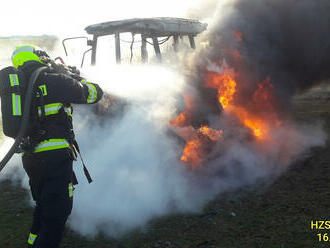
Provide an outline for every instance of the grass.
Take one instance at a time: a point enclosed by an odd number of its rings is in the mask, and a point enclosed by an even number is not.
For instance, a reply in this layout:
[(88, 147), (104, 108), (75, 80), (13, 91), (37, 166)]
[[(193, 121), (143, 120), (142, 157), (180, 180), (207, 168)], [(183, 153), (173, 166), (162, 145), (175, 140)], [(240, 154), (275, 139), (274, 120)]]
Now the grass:
[[(310, 220), (330, 220), (330, 185), (329, 181), (330, 169), (330, 142), (325, 147), (313, 149), (308, 159), (296, 163), (289, 170), (272, 182), (259, 182), (264, 187), (248, 187), (224, 194), (219, 196), (207, 205), (202, 213), (193, 215), (183, 215), (169, 216), (152, 220), (143, 230), (136, 230), (117, 240), (105, 238), (101, 235), (93, 240), (85, 239), (67, 228), (61, 248), (108, 248), (112, 247), (125, 248), (142, 247), (161, 248), (165, 247), (190, 248), (234, 248), (239, 247), (250, 248), (313, 248), (330, 247), (330, 241), (328, 245), (317, 240), (317, 232), (310, 229)], [(27, 192), (7, 181), (0, 182), (0, 248), (18, 248), (24, 247), (32, 211), (27, 202)], [(294, 101), (295, 117), (299, 122), (320, 119), (325, 123), (325, 128), (330, 134), (330, 103), (321, 99), (308, 98)], [(328, 233), (330, 237), (330, 229)]]

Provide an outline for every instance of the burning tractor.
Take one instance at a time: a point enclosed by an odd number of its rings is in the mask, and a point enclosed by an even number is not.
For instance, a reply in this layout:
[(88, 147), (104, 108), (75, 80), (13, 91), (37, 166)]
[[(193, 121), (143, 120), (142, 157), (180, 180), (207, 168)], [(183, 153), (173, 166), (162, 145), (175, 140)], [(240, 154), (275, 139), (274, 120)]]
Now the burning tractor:
[[(276, 106), (273, 86), (268, 78), (261, 82), (253, 89), (249, 91), (249, 101), (242, 101), (238, 99), (244, 90), (239, 83), (241, 79), (230, 66), (228, 66), (226, 61), (218, 58), (214, 60), (203, 61), (203, 66), (196, 67), (195, 75), (189, 75), (188, 81), (192, 81), (197, 93), (184, 95), (185, 109), (169, 122), (170, 130), (183, 142), (183, 149), (180, 160), (192, 169), (196, 169), (214, 157), (219, 157), (220, 150), (214, 147), (220, 147), (224, 140), (242, 136), (245, 141), (253, 140), (257, 146), (267, 145), (271, 139), (271, 128), (281, 126), (281, 122), (276, 113)], [(75, 39), (85, 39), (90, 48), (83, 53), (81, 66), (83, 66), (87, 54), (91, 52), (90, 61), (91, 65), (97, 65), (97, 57), (100, 52), (99, 40), (103, 37), (114, 36), (114, 48), (117, 65), (122, 62), (122, 42), (128, 42), (122, 39), (123, 34), (131, 33), (132, 38), (130, 42), (131, 57), (129, 62), (132, 62), (133, 53), (132, 48), (134, 43), (141, 42), (140, 50), (141, 58), (140, 62), (147, 63), (149, 58), (148, 45), (152, 45), (157, 62), (161, 62), (163, 57), (160, 45), (173, 40), (173, 50), (177, 52), (180, 41), (187, 36), (192, 52), (196, 48), (195, 37), (207, 29), (207, 25), (195, 20), (172, 18), (145, 18), (106, 22), (89, 26), (85, 30), (94, 38), (82, 37), (65, 38), (62, 42), (67, 55), (66, 43)], [(103, 102), (96, 107), (95, 113), (102, 118), (120, 113), (127, 103), (110, 95), (105, 95)], [(242, 57), (237, 49), (233, 48), (229, 55), (225, 56), (231, 64), (236, 64)], [(233, 31), (231, 35), (236, 43), (242, 43), (244, 39), (243, 34), (238, 31)], [(140, 35), (141, 41), (134, 40), (136, 35)], [(217, 121), (210, 121), (210, 116), (216, 117)], [(211, 57), (208, 53), (201, 57)], [(232, 49), (229, 44), (228, 50)], [(208, 63), (213, 64), (208, 67)]]
[[(90, 65), (97, 65), (97, 54), (102, 53), (103, 47), (98, 45), (100, 39), (110, 36), (114, 36), (114, 45), (116, 64), (122, 64), (122, 42), (129, 42), (121, 38), (125, 35), (131, 34), (130, 49), (131, 51), (130, 62), (132, 62), (133, 53), (132, 48), (134, 43), (141, 43), (140, 52), (141, 59), (140, 62), (147, 63), (149, 59), (149, 51), (148, 46), (153, 48), (156, 59), (159, 63), (163, 62), (163, 57), (161, 45), (172, 42), (172, 48), (174, 52), (178, 52), (180, 43), (187, 39), (191, 52), (196, 49), (195, 37), (207, 29), (207, 24), (194, 20), (178, 18), (144, 18), (142, 19), (134, 19), (106, 22), (89, 26), (85, 28), (86, 32), (90, 35), (92, 35), (92, 39), (86, 36), (72, 37), (64, 39), (62, 42), (66, 55), (68, 55), (67, 43), (69, 43), (73, 40), (82, 39), (86, 40), (89, 48), (83, 52), (81, 63), (81, 68), (85, 63), (86, 55), (90, 52)], [(95, 113), (102, 119), (117, 115), (121, 113), (127, 104), (125, 101), (105, 93), (102, 102), (96, 106)], [(185, 139), (180, 132), (177, 132), (179, 128), (183, 124), (181, 119), (185, 118), (183, 113), (176, 118), (170, 121), (169, 125), (171, 129), (170, 133), (175, 135), (184, 145)], [(207, 135), (204, 141), (210, 143), (218, 141), (222, 135), (222, 131), (212, 131), (203, 126), (200, 130)], [(199, 158), (192, 159), (184, 154), (180, 161), (194, 165), (200, 163)], [(189, 101), (185, 100), (185, 105), (189, 110)], [(186, 147), (183, 153), (185, 153), (192, 148)], [(136, 41), (135, 36), (139, 36), (140, 41)], [(217, 104), (220, 110), (222, 109), (221, 104)], [(193, 125), (202, 125), (200, 122)]]

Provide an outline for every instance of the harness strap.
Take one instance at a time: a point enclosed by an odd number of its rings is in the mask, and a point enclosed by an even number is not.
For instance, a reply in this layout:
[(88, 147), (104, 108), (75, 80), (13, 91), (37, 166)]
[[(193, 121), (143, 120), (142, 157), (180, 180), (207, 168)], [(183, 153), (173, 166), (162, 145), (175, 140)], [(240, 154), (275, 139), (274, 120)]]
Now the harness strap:
[(82, 163), (83, 167), (84, 174), (86, 178), (87, 179), (89, 184), (93, 182), (93, 181), (89, 172), (85, 164), (81, 154), (80, 151), (79, 147), (76, 141), (77, 140), (73, 140), (71, 146), (72, 147), (75, 158), (77, 158), (77, 154), (78, 154)]

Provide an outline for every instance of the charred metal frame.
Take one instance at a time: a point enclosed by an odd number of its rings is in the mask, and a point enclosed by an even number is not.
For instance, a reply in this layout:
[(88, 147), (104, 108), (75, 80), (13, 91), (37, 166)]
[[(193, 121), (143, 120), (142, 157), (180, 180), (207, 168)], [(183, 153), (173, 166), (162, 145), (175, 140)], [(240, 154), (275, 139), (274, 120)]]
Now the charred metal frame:
[[(132, 33), (133, 38), (136, 34), (141, 35), (141, 52), (142, 62), (144, 63), (148, 62), (148, 58), (147, 43), (153, 45), (156, 57), (160, 63), (162, 60), (162, 55), (160, 45), (167, 41), (171, 37), (173, 37), (173, 47), (175, 52), (178, 52), (179, 39), (187, 36), (189, 39), (191, 49), (196, 49), (195, 36), (206, 30), (208, 24), (204, 24), (196, 20), (192, 20), (179, 18), (143, 18), (141, 19), (131, 19), (119, 21), (106, 22), (89, 26), (85, 29), (87, 33), (93, 36), (93, 40), (90, 40), (86, 37), (74, 37), (77, 38), (83, 38), (87, 39), (87, 45), (91, 47), (84, 54), (84, 55), (91, 50), (91, 64), (95, 66), (97, 58), (97, 52), (98, 38), (104, 36), (111, 35), (115, 35), (115, 44), (116, 60), (117, 64), (121, 64), (121, 46), (120, 33)], [(64, 43), (66, 40), (75, 38), (69, 38), (62, 41), (66, 52), (66, 49)], [(159, 38), (166, 38), (165, 41), (160, 41)], [(134, 37), (131, 41), (133, 46)], [(152, 40), (152, 43), (148, 41), (148, 39)]]
[(91, 62), (92, 65), (95, 65), (96, 61), (96, 51), (97, 47), (98, 37), (97, 35), (94, 35), (93, 38), (91, 45), (92, 49)]

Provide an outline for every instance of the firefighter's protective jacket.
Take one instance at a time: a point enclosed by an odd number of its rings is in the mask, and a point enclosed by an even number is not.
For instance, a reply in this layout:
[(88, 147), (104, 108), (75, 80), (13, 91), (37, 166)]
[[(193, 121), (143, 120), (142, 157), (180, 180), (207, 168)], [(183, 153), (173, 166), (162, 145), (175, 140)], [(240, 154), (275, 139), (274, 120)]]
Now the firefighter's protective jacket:
[[(38, 120), (38, 125), (33, 128), (30, 134), (32, 140), (37, 141), (33, 149), (34, 153), (59, 149), (68, 148), (74, 137), (72, 122), (72, 103), (79, 104), (92, 104), (98, 102), (102, 97), (103, 93), (100, 87), (96, 84), (86, 81), (84, 78), (79, 81), (67, 75), (55, 73), (50, 70), (40, 75), (36, 82), (37, 91), (33, 111), (37, 111), (31, 116), (37, 116)], [(42, 64), (35, 62), (25, 65), (21, 68), (27, 77), (27, 78)]]

